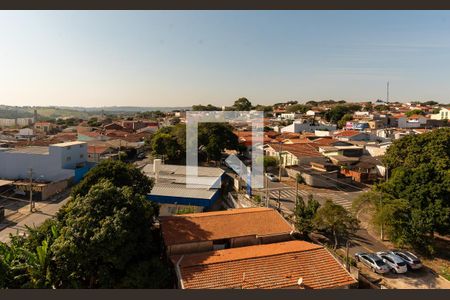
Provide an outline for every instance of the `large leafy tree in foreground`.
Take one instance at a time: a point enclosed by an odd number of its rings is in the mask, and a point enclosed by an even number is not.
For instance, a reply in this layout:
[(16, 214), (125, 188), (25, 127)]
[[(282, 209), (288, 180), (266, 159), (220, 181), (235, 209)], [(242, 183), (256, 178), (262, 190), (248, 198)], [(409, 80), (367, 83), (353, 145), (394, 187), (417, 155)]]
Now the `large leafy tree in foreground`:
[(384, 163), (387, 167), (390, 175), (388, 180), (376, 186), (373, 191), (362, 196), (359, 203), (368, 203), (375, 208), (374, 222), (383, 223), (390, 240), (401, 246), (410, 246), (426, 252), (433, 252), (434, 233), (445, 234), (450, 234), (450, 128), (443, 128), (419, 135), (411, 135), (395, 141), (388, 150), (384, 158)]
[(0, 287), (7, 288), (164, 288), (171, 286), (171, 273), (161, 256), (160, 234), (154, 224), (155, 218), (158, 214), (158, 206), (144, 197), (151, 189), (151, 183), (146, 176), (132, 166), (119, 161), (102, 162), (90, 171), (64, 207), (59, 211), (56, 219), (49, 219), (40, 226), (29, 230), (27, 237), (13, 236), (9, 244), (0, 243)]
[(135, 286), (150, 287), (160, 281), (160, 275), (152, 272), (152, 263), (159, 270), (158, 260), (159, 244), (153, 242), (154, 236), (152, 229), (153, 219), (157, 213), (143, 195), (136, 195), (130, 187), (118, 187), (113, 185), (111, 181), (105, 179), (94, 185), (85, 196), (78, 196), (70, 202), (64, 215), (61, 219), (61, 229), (58, 238), (54, 241), (52, 248), (55, 263), (58, 269), (56, 281), (63, 287), (116, 287), (123, 286), (127, 273), (132, 272), (139, 269), (142, 262), (149, 263), (147, 272), (141, 274), (146, 280), (141, 280)]
[(97, 183), (102, 179), (106, 179), (110, 180), (112, 184), (118, 187), (129, 186), (134, 194), (140, 194), (145, 195), (150, 192), (153, 185), (153, 182), (138, 169), (131, 164), (115, 160), (104, 160), (88, 172), (81, 182), (72, 189), (72, 197), (83, 196), (87, 194), (92, 186)]

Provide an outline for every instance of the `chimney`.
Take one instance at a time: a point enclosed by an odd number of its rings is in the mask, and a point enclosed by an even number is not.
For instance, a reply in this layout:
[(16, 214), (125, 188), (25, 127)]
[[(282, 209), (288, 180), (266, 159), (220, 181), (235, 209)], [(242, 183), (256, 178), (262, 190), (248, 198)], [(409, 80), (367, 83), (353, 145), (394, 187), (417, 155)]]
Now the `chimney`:
[(158, 182), (160, 169), (161, 163), (161, 159), (154, 159), (153, 164), (153, 172), (155, 176), (155, 183), (157, 183)]

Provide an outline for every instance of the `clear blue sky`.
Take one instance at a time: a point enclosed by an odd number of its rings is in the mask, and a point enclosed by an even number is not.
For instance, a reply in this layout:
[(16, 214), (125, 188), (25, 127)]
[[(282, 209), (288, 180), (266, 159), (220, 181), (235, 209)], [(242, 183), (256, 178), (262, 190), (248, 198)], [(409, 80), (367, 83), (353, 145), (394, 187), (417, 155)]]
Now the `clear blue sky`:
[(17, 105), (120, 106), (188, 106), (194, 104), (230, 105), (236, 98), (245, 96), (255, 103), (265, 104), (290, 100), (301, 100), (345, 99), (351, 101), (374, 100), (385, 97), (386, 81), (391, 82), (391, 101), (432, 100), (448, 103), (450, 98), (450, 12), (380, 11), (200, 11), (150, 12), (140, 11), (18, 12), (2, 11), (0, 15), (0, 104)]

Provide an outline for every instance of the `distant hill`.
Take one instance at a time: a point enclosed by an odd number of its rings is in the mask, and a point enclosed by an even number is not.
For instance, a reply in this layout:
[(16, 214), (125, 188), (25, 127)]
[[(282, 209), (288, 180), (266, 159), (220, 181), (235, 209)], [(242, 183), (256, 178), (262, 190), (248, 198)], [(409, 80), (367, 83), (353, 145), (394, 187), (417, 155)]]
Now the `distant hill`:
[(81, 111), (92, 112), (101, 112), (102, 110), (106, 113), (107, 112), (135, 112), (152, 111), (156, 111), (169, 112), (175, 110), (184, 110), (192, 108), (190, 107), (145, 107), (123, 106), (116, 106), (94, 107), (70, 107), (60, 106), (57, 108), (69, 109)]
[(37, 107), (25, 106), (21, 107), (0, 105), (0, 118), (9, 118), (34, 117), (34, 110), (37, 110), (38, 115), (41, 117), (46, 118), (71, 117), (83, 119), (87, 119), (91, 116), (103, 112), (106, 114), (132, 114), (137, 112), (152, 111), (157, 111), (168, 112), (174, 110), (181, 110), (190, 109), (190, 107), (139, 107), (123, 106), (95, 107), (75, 107), (59, 106)]

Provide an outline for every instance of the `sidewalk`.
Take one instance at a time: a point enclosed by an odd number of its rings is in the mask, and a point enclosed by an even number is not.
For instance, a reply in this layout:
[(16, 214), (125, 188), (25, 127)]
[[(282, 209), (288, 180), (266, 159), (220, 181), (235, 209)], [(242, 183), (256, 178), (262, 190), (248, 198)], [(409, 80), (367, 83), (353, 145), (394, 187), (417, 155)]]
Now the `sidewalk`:
[(24, 234), (27, 230), (26, 226), (31, 227), (36, 227), (42, 224), (46, 220), (55, 216), (58, 210), (67, 202), (70, 197), (68, 196), (63, 199), (55, 200), (51, 202), (44, 203), (36, 202), (35, 210), (32, 214), (28, 211), (29, 207), (24, 207), (18, 211), (23, 214), (18, 221), (12, 221), (12, 224), (3, 228), (0, 227), (0, 241), (5, 243), (9, 242), (10, 238), (10, 234), (16, 235), (17, 234)]

